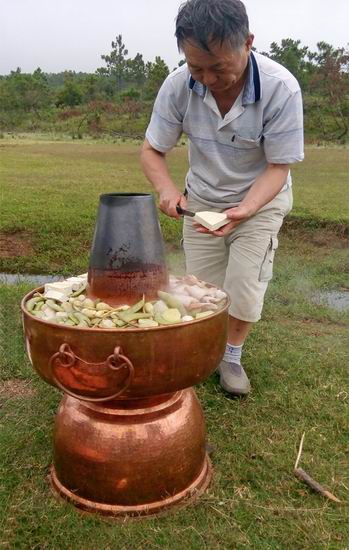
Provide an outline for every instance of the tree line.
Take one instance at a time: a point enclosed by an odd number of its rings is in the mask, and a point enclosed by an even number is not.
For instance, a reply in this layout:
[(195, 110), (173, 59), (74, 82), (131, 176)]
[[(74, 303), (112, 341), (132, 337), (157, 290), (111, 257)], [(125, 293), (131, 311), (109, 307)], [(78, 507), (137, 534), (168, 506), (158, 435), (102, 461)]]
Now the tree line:
[[(171, 70), (161, 57), (157, 56), (153, 62), (145, 62), (141, 53), (131, 58), (120, 34), (112, 41), (110, 53), (101, 55), (104, 65), (91, 74), (82, 72), (68, 71), (60, 73), (45, 73), (39, 68), (32, 73), (23, 73), (19, 67), (8, 75), (0, 76), (0, 132), (17, 131), (48, 131), (70, 133), (74, 138), (88, 134), (96, 137), (107, 134), (141, 138), (148, 122), (153, 102), (162, 83)], [(349, 131), (349, 51), (341, 47), (335, 47), (325, 42), (318, 42), (316, 51), (312, 51), (299, 40), (285, 38), (280, 43), (272, 42), (268, 51), (263, 53), (288, 68), (298, 80), (303, 90), (304, 100), (306, 139), (310, 141), (324, 140), (346, 142)], [(182, 59), (177, 66), (184, 64)]]

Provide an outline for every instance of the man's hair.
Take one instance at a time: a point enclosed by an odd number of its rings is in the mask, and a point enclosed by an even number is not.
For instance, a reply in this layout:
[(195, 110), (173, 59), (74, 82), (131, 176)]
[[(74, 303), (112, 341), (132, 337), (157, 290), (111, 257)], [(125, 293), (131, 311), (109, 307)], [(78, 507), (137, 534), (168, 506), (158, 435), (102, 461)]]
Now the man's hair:
[(176, 21), (176, 29), (175, 34), (179, 51), (183, 50), (183, 43), (188, 40), (195, 42), (198, 46), (207, 51), (210, 51), (210, 44), (215, 43), (223, 44), (225, 42), (229, 43), (234, 51), (241, 48), (248, 37), (249, 33), (249, 21), (244, 4), (239, 0), (189, 0), (180, 6)]

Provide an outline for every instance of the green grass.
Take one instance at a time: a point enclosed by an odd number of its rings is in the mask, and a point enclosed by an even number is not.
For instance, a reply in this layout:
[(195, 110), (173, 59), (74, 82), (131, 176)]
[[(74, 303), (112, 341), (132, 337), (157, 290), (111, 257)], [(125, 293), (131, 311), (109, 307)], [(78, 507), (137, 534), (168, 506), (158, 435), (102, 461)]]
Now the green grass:
[(305, 162), (293, 166), (294, 194), (295, 206), (291, 216), (299, 220), (313, 220), (313, 226), (324, 225), (328, 222), (334, 226), (343, 226), (343, 230), (348, 230), (349, 216), (348, 184), (349, 162), (349, 151), (348, 147), (336, 148), (310, 148), (306, 149)]
[[(86, 270), (90, 245), (93, 233), (99, 194), (110, 192), (153, 192), (141, 171), (139, 160), (139, 144), (129, 143), (63, 142), (29, 142), (6, 139), (1, 145), (0, 181), (1, 205), (0, 231), (14, 238), (25, 231), (25, 238), (32, 246), (27, 255), (0, 259), (0, 271), (43, 273), (76, 273)], [(295, 207), (289, 219), (316, 227), (328, 224), (344, 232), (348, 229), (349, 211), (346, 186), (349, 167), (349, 150), (344, 148), (308, 149), (305, 162), (294, 167)], [(187, 153), (185, 147), (177, 147), (170, 156), (170, 167), (175, 181), (182, 187), (187, 169)], [(172, 247), (178, 247), (181, 235), (181, 223), (159, 214), (165, 241)]]
[[(220, 390), (216, 374), (196, 388), (205, 413), (209, 441), (213, 446), (214, 479), (208, 491), (195, 506), (176, 510), (162, 517), (138, 521), (115, 522), (81, 514), (73, 507), (52, 497), (47, 479), (48, 470), (52, 459), (52, 432), (54, 415), (61, 397), (58, 391), (44, 383), (33, 371), (25, 355), (19, 307), (20, 298), (31, 288), (28, 284), (0, 285), (0, 548), (67, 550), (157, 549), (182, 550), (253, 548), (264, 550), (318, 548), (343, 550), (349, 548), (348, 381), (349, 314), (314, 304), (312, 298), (319, 290), (348, 289), (349, 262), (346, 241), (338, 227), (349, 224), (344, 205), (344, 167), (346, 160), (342, 149), (309, 149), (306, 162), (294, 170), (296, 204), (292, 215), (298, 220), (282, 231), (273, 281), (268, 290), (263, 319), (255, 325), (245, 347), (243, 360), (252, 383), (252, 394), (245, 400), (232, 400)], [(3, 259), (2, 268), (13, 271), (76, 273), (86, 268), (99, 193), (119, 190), (139, 191), (150, 190), (139, 169), (136, 144), (54, 143), (21, 143), (10, 146), (1, 147), (2, 231), (13, 232), (24, 230), (30, 237), (35, 254), (28, 257)], [(293, 476), (293, 467), (301, 434), (306, 431), (301, 466), (343, 501), (342, 505), (336, 505), (313, 493)], [(171, 271), (183, 272), (183, 257), (176, 249), (180, 235), (179, 223), (162, 218), (164, 232), (171, 251), (168, 258)], [(177, 181), (182, 182), (186, 170), (185, 149), (177, 148), (171, 158), (171, 167)]]
[[(347, 548), (349, 543), (347, 525), (349, 517), (347, 504), (335, 505), (314, 494), (293, 477), (292, 470), (301, 433), (305, 430), (306, 436), (301, 465), (318, 480), (329, 487), (344, 503), (348, 503), (348, 414), (347, 359), (349, 314), (339, 313), (327, 307), (314, 305), (311, 301), (313, 291), (344, 284), (345, 251), (337, 237), (337, 247), (319, 247), (298, 235), (298, 247), (294, 248), (295, 238), (283, 235), (274, 280), (270, 286), (263, 319), (254, 328), (245, 348), (244, 362), (253, 385), (252, 395), (246, 400), (232, 400), (220, 391), (215, 374), (196, 389), (205, 412), (209, 442), (213, 445), (214, 480), (208, 491), (196, 506), (178, 510), (159, 518), (136, 522), (119, 523), (81, 514), (72, 507), (52, 497), (47, 480), (48, 469), (52, 459), (52, 437), (53, 418), (60, 399), (59, 393), (39, 379), (32, 371), (24, 353), (18, 301), (30, 287), (24, 284), (0, 287), (2, 348), (0, 356), (2, 380), (22, 380), (31, 391), (27, 395), (2, 397), (0, 443), (0, 524), (5, 548), (83, 549), (87, 550), (116, 548), (129, 549), (157, 548), (174, 549), (224, 549), (248, 547), (265, 549), (302, 548)], [(173, 255), (172, 265), (181, 264), (182, 259)]]

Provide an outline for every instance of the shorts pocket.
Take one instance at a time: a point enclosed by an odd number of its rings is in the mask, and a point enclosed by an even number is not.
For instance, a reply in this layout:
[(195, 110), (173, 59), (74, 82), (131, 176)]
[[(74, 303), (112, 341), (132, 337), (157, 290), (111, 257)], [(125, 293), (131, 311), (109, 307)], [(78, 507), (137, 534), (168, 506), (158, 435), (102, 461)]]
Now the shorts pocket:
[(273, 236), (270, 239), (266, 252), (261, 265), (259, 276), (259, 282), (267, 282), (271, 280), (273, 275), (273, 265), (274, 261), (275, 253), (278, 247), (278, 241), (277, 237)]

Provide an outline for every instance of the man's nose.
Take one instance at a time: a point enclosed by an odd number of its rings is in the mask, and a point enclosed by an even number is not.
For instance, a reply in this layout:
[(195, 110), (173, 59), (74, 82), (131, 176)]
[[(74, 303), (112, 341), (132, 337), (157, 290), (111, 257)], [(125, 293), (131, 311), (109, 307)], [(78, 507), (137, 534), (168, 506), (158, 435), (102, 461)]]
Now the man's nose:
[(210, 72), (206, 72), (203, 74), (203, 78), (202, 80), (204, 85), (208, 87), (216, 83), (217, 79), (217, 77), (214, 73)]

